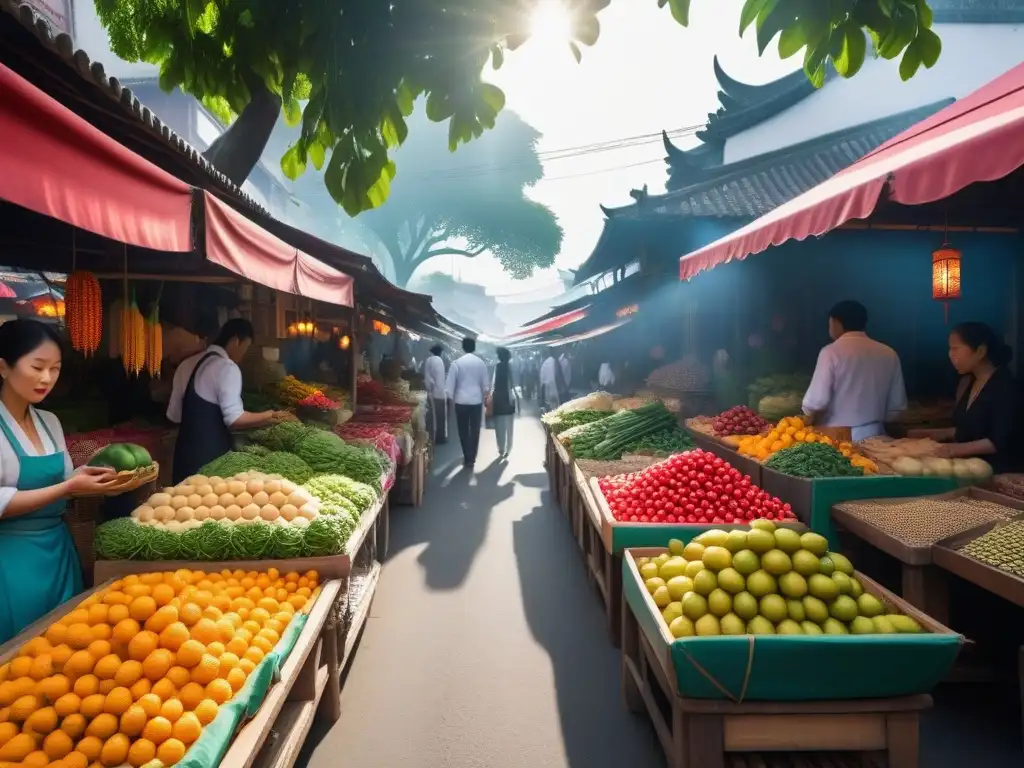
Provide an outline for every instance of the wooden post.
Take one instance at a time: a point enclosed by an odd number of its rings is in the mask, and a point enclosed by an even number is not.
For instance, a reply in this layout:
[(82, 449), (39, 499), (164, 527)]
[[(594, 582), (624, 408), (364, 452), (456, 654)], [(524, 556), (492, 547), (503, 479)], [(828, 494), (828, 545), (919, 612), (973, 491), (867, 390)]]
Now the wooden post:
[(359, 336), (359, 313), (358, 304), (354, 303), (352, 309), (352, 326), (350, 331), (351, 371), (351, 406), (353, 413), (355, 413), (357, 404), (357, 381), (359, 366), (360, 347)]

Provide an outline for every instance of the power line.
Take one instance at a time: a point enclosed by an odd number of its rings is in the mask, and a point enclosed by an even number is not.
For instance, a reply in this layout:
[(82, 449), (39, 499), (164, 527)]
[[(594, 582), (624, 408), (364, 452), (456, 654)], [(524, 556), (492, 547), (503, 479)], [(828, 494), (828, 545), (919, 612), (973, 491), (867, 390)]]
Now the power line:
[(664, 159), (659, 157), (654, 159), (589, 171), (576, 174), (568, 174), (559, 176), (545, 177), (538, 181), (538, 184), (550, 181), (557, 181), (596, 175), (629, 168), (664, 162)]

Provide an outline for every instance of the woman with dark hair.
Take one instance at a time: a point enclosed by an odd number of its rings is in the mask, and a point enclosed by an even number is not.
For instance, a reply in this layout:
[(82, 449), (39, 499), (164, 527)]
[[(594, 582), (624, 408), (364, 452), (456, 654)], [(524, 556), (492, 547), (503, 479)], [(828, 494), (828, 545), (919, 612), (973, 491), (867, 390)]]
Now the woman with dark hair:
[(943, 454), (951, 458), (979, 457), (985, 459), (997, 473), (1011, 471), (1017, 468), (1020, 456), (1015, 446), (1020, 424), (1020, 393), (1016, 381), (1007, 367), (1012, 357), (1012, 350), (988, 325), (978, 322), (967, 322), (954, 327), (949, 336), (949, 358), (961, 378), (953, 414), (954, 427), (948, 429), (911, 431), (911, 437), (927, 437), (947, 443), (944, 447)]
[(499, 361), (495, 368), (492, 382), (491, 395), (492, 410), (499, 456), (502, 460), (507, 459), (513, 445), (514, 421), (518, 403), (510, 364), (511, 354), (508, 348), (497, 348), (497, 353)]
[(52, 391), (61, 370), (62, 354), (59, 338), (50, 327), (33, 320), (19, 319), (0, 325), (0, 533), (0, 643), (7, 641), (32, 623), (84, 589), (79, 561), (63, 517), (67, 498), (73, 494), (100, 495), (115, 478), (112, 469), (87, 466), (73, 472), (60, 422), (54, 415), (34, 408)]

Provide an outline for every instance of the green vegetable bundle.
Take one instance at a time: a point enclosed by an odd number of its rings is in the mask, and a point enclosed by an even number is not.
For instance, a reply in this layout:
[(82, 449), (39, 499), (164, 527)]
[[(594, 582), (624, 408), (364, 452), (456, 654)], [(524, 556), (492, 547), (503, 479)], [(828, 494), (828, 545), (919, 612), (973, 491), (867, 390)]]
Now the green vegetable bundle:
[(305, 489), (321, 502), (321, 510), (329, 510), (336, 507), (354, 509), (359, 516), (374, 504), (378, 497), (375, 491), (372, 487), (348, 477), (338, 474), (333, 475), (322, 475), (314, 478), (304, 485)]
[(693, 442), (688, 432), (677, 425), (640, 438), (625, 449), (623, 453), (648, 453), (656, 455), (668, 455), (683, 452), (694, 448)]
[(310, 466), (296, 455), (281, 451), (270, 451), (260, 455), (254, 452), (259, 450), (250, 448), (250, 450), (226, 453), (203, 467), (199, 472), (209, 477), (229, 478), (243, 471), (256, 470), (269, 475), (279, 475), (298, 484), (305, 483), (316, 474)]
[(584, 426), (583, 431), (574, 436), (569, 445), (575, 458), (603, 460), (617, 460), (637, 441), (676, 425), (676, 419), (659, 401), (633, 410), (624, 410)]
[(268, 448), (273, 451), (282, 451), (295, 453), (296, 449), (309, 434), (314, 431), (311, 427), (300, 422), (282, 422), (269, 428), (252, 432), (250, 436), (253, 441)]
[(222, 521), (207, 521), (200, 527), (177, 533), (139, 524), (130, 518), (118, 518), (96, 528), (95, 539), (97, 557), (108, 560), (163, 561), (167, 560), (218, 561), (266, 559), (287, 559), (335, 555), (343, 552), (355, 525), (352, 516), (339, 509), (332, 514), (322, 514), (305, 526), (290, 526), (256, 522), (237, 525)]
[(559, 415), (558, 419), (551, 422), (550, 425), (555, 432), (558, 433), (574, 427), (595, 422), (607, 417), (612, 413), (608, 411), (590, 410), (584, 410), (572, 411)]
[(760, 378), (748, 386), (749, 406), (756, 411), (762, 399), (766, 397), (794, 392), (802, 396), (810, 384), (811, 377), (805, 374), (780, 374)]
[(381, 477), (386, 469), (380, 454), (372, 447), (349, 444), (333, 433), (317, 431), (309, 434), (297, 448), (295, 453), (311, 466), (315, 474), (341, 474), (366, 485), (373, 489), (377, 497), (381, 494)]
[(799, 443), (777, 452), (764, 462), (765, 466), (781, 473), (793, 476), (807, 478), (852, 477), (863, 475), (863, 469), (855, 466), (834, 447), (820, 443)]

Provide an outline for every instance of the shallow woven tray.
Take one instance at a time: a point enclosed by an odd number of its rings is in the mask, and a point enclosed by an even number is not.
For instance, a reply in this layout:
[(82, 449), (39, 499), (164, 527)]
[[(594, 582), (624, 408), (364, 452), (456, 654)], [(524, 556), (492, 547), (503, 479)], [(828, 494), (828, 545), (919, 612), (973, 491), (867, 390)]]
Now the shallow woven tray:
[(160, 466), (158, 462), (153, 462), (150, 466), (138, 469), (118, 472), (116, 481), (101, 494), (88, 494), (82, 493), (72, 494), (71, 498), (82, 498), (98, 496), (115, 496), (135, 490), (144, 485), (157, 479), (160, 471)]

